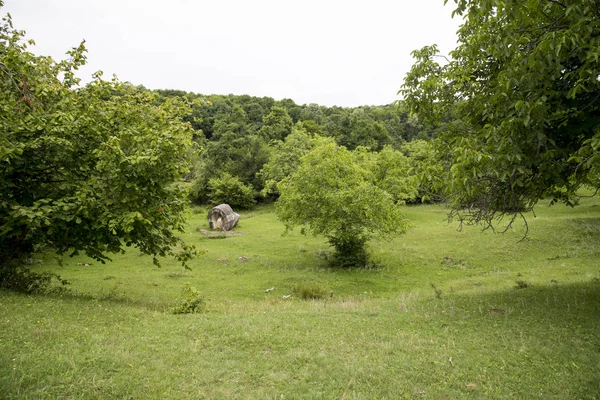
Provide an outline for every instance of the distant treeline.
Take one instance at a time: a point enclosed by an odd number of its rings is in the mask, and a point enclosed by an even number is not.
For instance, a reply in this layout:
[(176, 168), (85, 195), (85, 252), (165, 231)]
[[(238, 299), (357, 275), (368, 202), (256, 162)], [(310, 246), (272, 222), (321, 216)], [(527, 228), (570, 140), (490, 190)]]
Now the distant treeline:
[[(196, 99), (202, 101), (193, 107), (193, 113), (189, 116), (189, 120), (196, 131), (202, 131), (204, 138), (213, 139), (215, 125), (220, 121), (231, 120), (231, 116), (235, 115), (237, 122), (244, 125), (243, 129), (246, 134), (257, 134), (265, 124), (265, 119), (270, 113), (275, 113), (274, 117), (281, 119), (291, 118), (292, 125), (304, 121), (304, 126), (324, 136), (333, 137), (337, 143), (351, 150), (359, 146), (367, 146), (375, 150), (379, 150), (388, 144), (398, 148), (403, 143), (418, 139), (428, 139), (435, 135), (433, 131), (424, 127), (417, 119), (411, 117), (401, 103), (375, 106), (343, 107), (327, 107), (312, 103), (300, 105), (290, 99), (276, 100), (270, 97), (256, 97), (248, 95), (206, 95), (176, 90), (155, 90), (162, 97), (186, 97), (191, 100)], [(283, 135), (291, 133), (291, 128), (276, 133)], [(285, 136), (275, 137), (283, 141)]]
[(372, 152), (395, 151), (398, 157), (416, 155), (421, 159), (428, 158), (429, 149), (421, 143), (435, 137), (435, 130), (424, 126), (405, 109), (402, 103), (377, 106), (343, 107), (328, 107), (315, 104), (299, 105), (290, 99), (276, 100), (269, 97), (255, 97), (247, 95), (205, 95), (176, 90), (155, 90), (162, 102), (169, 97), (183, 97), (194, 102), (186, 119), (196, 131), (194, 140), (198, 143), (199, 152), (194, 158), (194, 166), (188, 178), (191, 183), (191, 199), (199, 203), (213, 203), (226, 202), (239, 207), (249, 207), (257, 201), (270, 201), (277, 197), (276, 183), (292, 172), (297, 166), (301, 157), (318, 144), (320, 139), (332, 141), (351, 150), (359, 148)]

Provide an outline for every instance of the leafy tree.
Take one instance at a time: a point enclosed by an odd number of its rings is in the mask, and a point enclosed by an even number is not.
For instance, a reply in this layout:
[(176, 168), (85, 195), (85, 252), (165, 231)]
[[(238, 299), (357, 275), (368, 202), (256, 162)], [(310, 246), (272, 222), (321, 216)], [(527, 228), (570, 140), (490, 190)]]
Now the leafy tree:
[(299, 121), (301, 112), (302, 112), (302, 106), (297, 105), (293, 100), (289, 99), (283, 99), (278, 102), (280, 106), (284, 107), (289, 115), (292, 119), (295, 124)]
[(443, 115), (452, 115), (454, 120), (440, 134), (439, 148), (449, 152), (452, 164), (449, 180), (454, 214), (466, 222), (483, 222), (489, 227), (494, 220), (506, 215), (512, 216), (511, 220), (530, 209), (542, 198), (547, 197), (572, 205), (577, 202), (577, 190), (584, 184), (600, 189), (600, 41), (599, 6), (596, 0), (506, 0), (454, 0), (457, 5), (454, 13), (465, 19), (458, 32), (459, 46), (451, 53), (451, 61), (436, 57), (438, 51), (435, 46), (426, 47), (413, 53), (417, 61), (407, 76), (402, 91), (407, 103), (425, 121), (439, 123)]
[(260, 177), (264, 180), (264, 187), (260, 194), (264, 197), (271, 195), (279, 195), (277, 184), (285, 178), (297, 170), (301, 162), (301, 158), (318, 145), (328, 140), (333, 141), (332, 139), (327, 139), (316, 136), (309, 133), (302, 127), (302, 123), (298, 123), (293, 129), (291, 134), (287, 136), (283, 142), (279, 141), (275, 142), (271, 157), (268, 162), (263, 167), (259, 173)]
[(315, 122), (320, 125), (322, 125), (324, 121), (324, 110), (327, 108), (314, 103), (312, 103), (303, 107), (299, 117), (299, 121), (304, 121), (311, 120)]
[(393, 149), (389, 146), (385, 146), (379, 153), (371, 153), (370, 167), (374, 175), (374, 181), (376, 185), (391, 195), (395, 203), (402, 204), (409, 202), (414, 202), (418, 193), (418, 180), (415, 174), (411, 170), (411, 160), (401, 152)]
[[(409, 177), (415, 179), (417, 183), (417, 191), (415, 200), (422, 202), (442, 202), (445, 198), (446, 181), (443, 179), (447, 174), (447, 167), (448, 163), (443, 154), (437, 155), (434, 148), (434, 142), (430, 140), (413, 140), (402, 145), (400, 150), (407, 158), (410, 168), (408, 172)], [(409, 202), (414, 199), (406, 199)]]
[(208, 202), (211, 198), (209, 180), (215, 178), (220, 178), (226, 174), (239, 178), (243, 184), (252, 187), (257, 194), (262, 188), (262, 180), (257, 175), (269, 158), (270, 154), (269, 148), (262, 138), (247, 131), (248, 121), (246, 114), (240, 105), (234, 104), (230, 112), (218, 115), (214, 126), (213, 137), (207, 144), (200, 156), (200, 160), (196, 164), (196, 177), (190, 194), (193, 200), (200, 203)]
[(208, 182), (208, 186), (209, 192), (208, 197), (210, 202), (215, 205), (226, 203), (235, 208), (248, 209), (256, 203), (254, 197), (254, 191), (252, 187), (244, 184), (238, 177), (225, 173), (223, 175), (217, 178), (211, 178)]
[(250, 125), (248, 129), (249, 131), (256, 132), (262, 127), (263, 123), (263, 119), (266, 112), (258, 101), (252, 101), (244, 104), (243, 108), (247, 116)]
[(274, 106), (269, 114), (263, 117), (263, 126), (257, 133), (268, 142), (275, 140), (284, 140), (286, 136), (290, 134), (292, 130), (293, 124), (292, 118), (288, 114), (285, 108), (277, 106)]
[(0, 273), (6, 280), (16, 264), (40, 247), (50, 246), (60, 254), (82, 252), (102, 262), (108, 258), (106, 254), (123, 251), (124, 246), (135, 246), (145, 253), (157, 257), (171, 253), (174, 246), (184, 246), (180, 259), (185, 260), (194, 250), (184, 245), (174, 233), (184, 228), (184, 190), (177, 184), (188, 165), (187, 153), (191, 146), (192, 128), (181, 120), (189, 111), (189, 105), (176, 98), (157, 102), (157, 95), (115, 79), (110, 82), (103, 81), (99, 72), (90, 84), (80, 88), (74, 72), (85, 63), (86, 50), (83, 44), (69, 51), (69, 60), (54, 62), (51, 58), (36, 56), (26, 50), (29, 43), (23, 43), (24, 33), (13, 28), (10, 16), (5, 16), (0, 29), (0, 161)]
[(325, 133), (320, 125), (318, 125), (315, 121), (311, 120), (303, 120), (305, 121), (300, 121), (296, 123), (295, 128), (302, 130), (304, 130), (312, 135), (325, 136)]
[(348, 134), (340, 140), (340, 144), (350, 149), (354, 149), (360, 146), (368, 147), (374, 151), (378, 151), (391, 142), (390, 136), (383, 124), (375, 121), (372, 121), (364, 117), (362, 118), (355, 114), (351, 117), (350, 130)]
[(229, 110), (225, 109), (216, 116), (213, 127), (213, 138), (218, 139), (227, 134), (232, 134), (238, 138), (247, 134), (247, 129), (249, 125), (249, 120), (246, 113), (241, 106), (236, 104)]
[(368, 261), (366, 246), (367, 241), (375, 235), (389, 235), (406, 232), (408, 224), (390, 194), (375, 185), (373, 172), (358, 161), (357, 154), (332, 143), (328, 143), (313, 150), (304, 156), (298, 170), (281, 182), (278, 187), (281, 194), (276, 206), (277, 214), (288, 230), (298, 225), (303, 226), (302, 233), (309, 232), (314, 235), (324, 235), (335, 250), (335, 263), (343, 267), (364, 266)]

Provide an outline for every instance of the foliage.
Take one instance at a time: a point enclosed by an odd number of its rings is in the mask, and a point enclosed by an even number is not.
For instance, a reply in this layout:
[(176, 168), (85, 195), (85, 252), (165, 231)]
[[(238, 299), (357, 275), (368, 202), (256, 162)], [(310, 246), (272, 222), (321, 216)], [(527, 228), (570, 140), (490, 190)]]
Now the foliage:
[(208, 197), (210, 202), (214, 205), (225, 203), (235, 208), (247, 209), (255, 204), (253, 188), (244, 184), (239, 178), (226, 173), (218, 178), (211, 178), (208, 183), (209, 195)]
[(204, 311), (206, 306), (205, 301), (200, 292), (196, 288), (192, 286), (187, 282), (183, 290), (182, 297), (177, 305), (173, 306), (171, 310), (172, 314), (183, 314), (200, 313)]
[(454, 13), (465, 19), (458, 32), (459, 44), (448, 63), (440, 64), (435, 45), (413, 52), (417, 62), (406, 77), (402, 92), (411, 109), (430, 122), (440, 122), (442, 115), (453, 114), (456, 120), (441, 133), (442, 146), (450, 152), (452, 165), (449, 180), (454, 214), (466, 222), (483, 222), (490, 226), (494, 220), (506, 215), (515, 217), (530, 209), (542, 198), (548, 196), (571, 206), (577, 202), (577, 189), (586, 184), (599, 189), (600, 141), (600, 26), (598, 22), (598, 3), (593, 0), (539, 2), (535, 1), (455, 0), (457, 6)]
[(359, 162), (358, 155), (332, 143), (328, 143), (314, 149), (303, 157), (300, 167), (278, 185), (281, 195), (276, 205), (278, 215), (288, 230), (300, 224), (313, 235), (324, 235), (335, 250), (344, 267), (353, 266), (364, 266), (366, 261), (365, 243), (374, 235), (389, 235), (406, 232), (408, 224), (390, 194), (375, 185), (372, 171)]
[(262, 181), (257, 175), (270, 156), (270, 150), (265, 140), (256, 134), (248, 131), (248, 118), (241, 106), (235, 104), (230, 111), (225, 111), (219, 115), (214, 126), (214, 130), (211, 140), (207, 142), (196, 164), (196, 177), (192, 185), (191, 195), (193, 200), (199, 203), (209, 201), (211, 195), (208, 183), (210, 179), (219, 178), (225, 174), (229, 174), (238, 178), (245, 185), (252, 187), (254, 191), (258, 193), (262, 187)]
[(264, 197), (271, 195), (278, 195), (277, 184), (296, 170), (300, 164), (301, 158), (320, 143), (324, 143), (332, 139), (325, 139), (311, 134), (300, 124), (293, 128), (292, 133), (286, 137), (282, 143), (281, 141), (273, 143), (273, 151), (269, 162), (264, 165), (259, 174), (264, 181), (264, 187), (260, 194)]
[[(22, 293), (32, 294), (49, 293), (53, 291), (63, 289), (69, 283), (58, 275), (54, 273), (46, 272), (35, 272), (23, 266), (5, 265), (0, 265), (0, 288)], [(53, 281), (62, 286), (57, 287), (53, 287)]]
[(84, 43), (68, 52), (70, 59), (56, 63), (49, 57), (36, 56), (26, 50), (29, 43), (23, 43), (24, 32), (13, 29), (10, 16), (5, 16), (0, 30), (0, 107), (2, 111), (0, 149), (0, 265), (8, 265), (32, 252), (35, 246), (50, 246), (59, 253), (84, 251), (88, 256), (101, 261), (108, 259), (106, 253), (121, 252), (124, 246), (136, 246), (143, 252), (157, 257), (172, 253), (173, 246), (182, 245), (184, 252), (177, 255), (184, 263), (195, 250), (185, 246), (174, 233), (184, 228), (184, 191), (177, 183), (187, 168), (192, 131), (181, 119), (190, 109), (179, 97), (170, 99), (155, 106), (156, 95), (115, 79), (110, 82), (103, 81), (99, 72), (86, 87), (79, 87), (75, 71), (85, 63), (86, 51)]
[[(427, 127), (417, 118), (411, 115), (402, 102), (392, 105), (354, 107), (350, 108), (320, 106), (316, 104), (298, 105), (288, 98), (278, 101), (268, 97), (256, 97), (245, 95), (201, 95), (178, 90), (157, 90), (161, 101), (177, 97), (194, 100), (191, 111), (183, 117), (183, 121), (189, 121), (195, 130), (194, 140), (202, 149), (194, 163), (196, 167), (184, 178), (193, 182), (190, 196), (193, 201), (204, 204), (209, 201), (208, 181), (225, 173), (239, 177), (244, 184), (251, 185), (257, 193), (262, 192), (264, 200), (269, 201), (278, 195), (276, 184), (283, 176), (278, 175), (280, 166), (288, 164), (292, 166), (294, 162), (289, 163), (277, 153), (283, 150), (280, 143), (295, 130), (303, 130), (312, 135), (333, 138), (337, 143), (351, 149), (367, 147), (376, 152), (389, 144), (398, 150), (402, 144), (415, 138), (428, 139), (435, 135), (435, 129)], [(263, 170), (267, 162), (272, 165)]]
[(411, 160), (401, 152), (393, 149), (389, 146), (385, 146), (379, 153), (371, 153), (372, 160), (370, 167), (374, 175), (374, 181), (376, 185), (391, 195), (395, 203), (402, 204), (409, 202), (414, 202), (418, 192), (418, 181), (415, 175), (411, 173)]
[(371, 115), (364, 108), (346, 109), (339, 107), (333, 107), (327, 110), (327, 117), (323, 124), (328, 136), (335, 138), (336, 142), (340, 145), (352, 150), (358, 147), (367, 147), (373, 150), (379, 150), (386, 144), (391, 143), (391, 138), (385, 126), (381, 123), (373, 119)]
[(416, 179), (418, 189), (416, 195), (416, 200), (423, 202), (440, 202), (444, 200), (447, 187), (447, 183), (444, 178), (447, 174), (448, 164), (447, 157), (442, 153), (436, 153), (433, 141), (419, 140), (413, 140), (413, 141), (405, 143), (400, 147), (400, 151), (408, 158), (410, 166), (409, 175)]
[(268, 142), (272, 140), (277, 140), (282, 141), (292, 132), (293, 122), (292, 118), (288, 114), (285, 108), (277, 106), (274, 106), (269, 114), (263, 117), (263, 126), (257, 133), (264, 138)]

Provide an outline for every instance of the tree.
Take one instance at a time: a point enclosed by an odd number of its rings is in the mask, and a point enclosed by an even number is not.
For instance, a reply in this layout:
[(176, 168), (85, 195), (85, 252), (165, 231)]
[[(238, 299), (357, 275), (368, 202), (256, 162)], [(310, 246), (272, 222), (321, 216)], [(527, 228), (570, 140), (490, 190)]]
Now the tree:
[(417, 180), (417, 189), (416, 200), (423, 202), (440, 202), (444, 200), (445, 182), (444, 178), (447, 174), (448, 164), (443, 155), (436, 155), (432, 140), (422, 140), (418, 139), (405, 143), (401, 146), (401, 152), (407, 157), (410, 167), (408, 176)]
[(208, 184), (209, 193), (208, 196), (208, 200), (215, 206), (224, 203), (226, 203), (235, 208), (247, 209), (252, 207), (255, 203), (254, 195), (254, 191), (252, 187), (244, 184), (237, 176), (233, 176), (228, 173), (223, 173), (220, 177), (209, 179)]
[(273, 145), (274, 148), (270, 159), (263, 167), (259, 173), (260, 177), (264, 180), (264, 187), (260, 194), (264, 197), (271, 195), (279, 195), (277, 184), (298, 169), (302, 157), (318, 145), (328, 141), (333, 142), (331, 138), (323, 138), (317, 135), (311, 134), (304, 129), (302, 123), (298, 123), (293, 129), (291, 134), (287, 136), (283, 142), (279, 141), (275, 141)]
[(507, 215), (511, 216), (509, 224), (545, 197), (571, 205), (577, 202), (577, 190), (584, 184), (600, 189), (600, 38), (599, 5), (596, 0), (507, 0), (455, 0), (457, 6), (454, 13), (465, 19), (458, 32), (459, 45), (451, 54), (451, 59), (443, 63), (435, 46), (426, 47), (413, 53), (417, 61), (406, 77), (401, 91), (407, 103), (425, 122), (439, 123), (443, 115), (452, 115), (453, 119), (439, 134), (438, 148), (450, 154), (451, 164), (449, 182), (453, 211), (463, 222), (484, 222), (489, 228), (494, 221)]
[(24, 32), (13, 29), (10, 16), (5, 16), (0, 31), (0, 202), (0, 279), (3, 285), (22, 259), (41, 247), (48, 246), (60, 253), (76, 254), (80, 251), (103, 263), (109, 253), (122, 252), (125, 246), (136, 246), (143, 252), (157, 257), (172, 254), (175, 246), (184, 247), (179, 259), (184, 260), (194, 252), (192, 248), (185, 246), (174, 233), (184, 229), (185, 192), (177, 182), (186, 171), (193, 130), (181, 120), (189, 111), (189, 105), (176, 98), (157, 101), (157, 95), (115, 79), (106, 83), (97, 72), (94, 81), (81, 88), (74, 72), (85, 63), (86, 50), (83, 43), (69, 52), (69, 60), (57, 62), (48, 57), (36, 56), (26, 50), (29, 43), (23, 43)]
[(401, 152), (393, 149), (389, 146), (385, 146), (379, 153), (367, 153), (371, 155), (370, 168), (374, 175), (374, 183), (379, 187), (391, 195), (394, 202), (398, 204), (402, 204), (415, 201), (418, 193), (418, 180), (415, 174), (411, 170), (411, 160)]
[(282, 181), (278, 186), (281, 195), (276, 204), (276, 212), (288, 230), (298, 225), (303, 226), (302, 233), (309, 232), (314, 235), (324, 235), (335, 250), (335, 264), (346, 267), (367, 265), (368, 260), (366, 249), (366, 242), (375, 235), (381, 236), (402, 233), (408, 229), (408, 224), (390, 194), (375, 185), (373, 173), (362, 163), (358, 162), (357, 154), (333, 143), (329, 143), (314, 149), (303, 157), (298, 170)]
[(212, 137), (201, 154), (197, 166), (196, 176), (191, 193), (193, 200), (200, 203), (206, 202), (210, 197), (210, 188), (208, 184), (210, 179), (219, 178), (226, 174), (239, 178), (244, 185), (252, 187), (257, 194), (262, 188), (262, 181), (256, 175), (268, 160), (270, 153), (267, 145), (261, 137), (248, 131), (249, 121), (246, 114), (240, 105), (234, 104), (230, 111), (218, 114), (213, 127), (214, 129)]
[(271, 110), (269, 114), (263, 117), (263, 126), (258, 132), (259, 136), (263, 137), (268, 142), (275, 140), (283, 141), (292, 131), (293, 123), (292, 119), (288, 114), (285, 108), (277, 106), (274, 106)]

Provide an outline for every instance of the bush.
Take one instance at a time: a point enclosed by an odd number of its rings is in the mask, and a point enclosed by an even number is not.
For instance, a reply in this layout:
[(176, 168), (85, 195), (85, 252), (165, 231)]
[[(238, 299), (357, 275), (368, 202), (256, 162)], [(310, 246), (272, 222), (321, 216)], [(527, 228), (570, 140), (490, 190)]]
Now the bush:
[(208, 182), (208, 186), (209, 192), (208, 197), (210, 202), (215, 205), (225, 203), (235, 208), (247, 209), (251, 207), (255, 204), (254, 191), (250, 186), (244, 184), (239, 178), (226, 173), (220, 178), (211, 178)]
[(329, 242), (335, 249), (331, 263), (333, 267), (349, 268), (354, 267), (366, 267), (369, 263), (369, 255), (367, 250), (366, 238), (342, 238), (328, 237)]
[(209, 195), (208, 180), (204, 176), (200, 175), (193, 181), (189, 189), (188, 194), (189, 199), (193, 202), (197, 204), (204, 204), (208, 203), (209, 199)]
[[(40, 273), (31, 271), (27, 268), (19, 266), (5, 265), (0, 268), (0, 288), (11, 290), (17, 292), (30, 294), (37, 293), (48, 293), (54, 290), (62, 290), (69, 283), (56, 274), (48, 272), (44, 272)], [(52, 287), (53, 280), (63, 286)]]
[(183, 290), (182, 297), (177, 305), (172, 308), (171, 311), (174, 314), (181, 314), (200, 313), (204, 311), (206, 306), (203, 298), (198, 290), (194, 287), (187, 283)]

